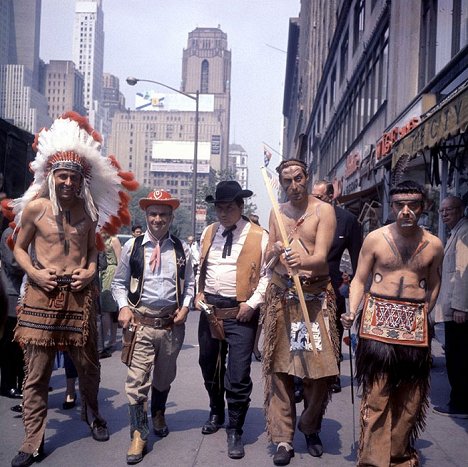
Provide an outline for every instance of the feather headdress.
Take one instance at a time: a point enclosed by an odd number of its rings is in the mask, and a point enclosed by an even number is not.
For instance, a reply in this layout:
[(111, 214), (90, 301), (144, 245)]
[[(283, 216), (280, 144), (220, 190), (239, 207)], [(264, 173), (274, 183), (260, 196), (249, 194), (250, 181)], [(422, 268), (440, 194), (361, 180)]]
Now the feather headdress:
[(37, 198), (47, 196), (52, 200), (52, 208), (55, 214), (59, 213), (60, 207), (55, 198), (55, 190), (54, 179), (52, 175), (55, 170), (64, 169), (74, 170), (80, 173), (83, 179), (79, 197), (83, 198), (86, 211), (97, 224), (97, 233), (104, 232), (115, 235), (122, 224), (129, 224), (131, 219), (128, 209), (129, 195), (122, 189), (135, 190), (139, 187), (132, 173), (122, 171), (114, 156), (105, 157), (101, 156), (101, 136), (91, 126), (86, 118), (74, 112), (69, 112), (54, 121), (50, 129), (42, 129), (36, 136), (33, 147), (37, 154), (30, 167), (34, 174), (34, 181), (23, 196), (10, 202), (14, 216), (14, 223), (17, 229), (21, 227), (21, 218), (23, 210), (28, 203)]

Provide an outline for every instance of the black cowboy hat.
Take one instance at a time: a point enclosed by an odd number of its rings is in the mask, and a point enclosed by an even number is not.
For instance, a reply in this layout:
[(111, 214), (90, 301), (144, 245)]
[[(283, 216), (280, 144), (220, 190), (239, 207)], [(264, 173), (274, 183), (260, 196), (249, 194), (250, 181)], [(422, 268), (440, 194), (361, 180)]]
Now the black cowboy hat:
[(253, 192), (250, 190), (243, 190), (239, 183), (236, 181), (229, 180), (231, 181), (220, 181), (216, 187), (215, 196), (209, 195), (205, 198), (205, 202), (212, 203), (231, 202), (237, 199), (242, 198), (247, 198), (253, 195)]

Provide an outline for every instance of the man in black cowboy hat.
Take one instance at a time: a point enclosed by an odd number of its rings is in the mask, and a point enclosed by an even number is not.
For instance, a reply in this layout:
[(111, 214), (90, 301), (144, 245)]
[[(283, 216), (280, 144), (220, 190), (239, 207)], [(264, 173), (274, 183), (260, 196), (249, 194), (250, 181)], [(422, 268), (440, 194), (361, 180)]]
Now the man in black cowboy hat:
[[(170, 387), (176, 375), (176, 361), (185, 336), (185, 323), (194, 289), (194, 280), (189, 247), (168, 232), (173, 220), (173, 212), (180, 204), (178, 199), (173, 198), (169, 192), (162, 190), (154, 190), (145, 198), (140, 199), (139, 204), (146, 214), (147, 228), (145, 234), (131, 239), (123, 246), (121, 257), (112, 285), (113, 294), (119, 306), (119, 322), (124, 329), (125, 336), (129, 336), (129, 329), (133, 328), (136, 333), (132, 358), (126, 361), (129, 368), (125, 388), (129, 403), (130, 427), (132, 441), (127, 454), (127, 464), (135, 464), (141, 461), (146, 450), (146, 445), (149, 432), (146, 408), (149, 390), (151, 386), (151, 413), (154, 431), (157, 436), (164, 437), (169, 433), (164, 414)], [(151, 382), (151, 370), (154, 365), (153, 382)]]
[(242, 215), (245, 198), (252, 196), (252, 190), (243, 190), (237, 181), (222, 181), (217, 185), (215, 195), (206, 197), (206, 202), (214, 203), (217, 217), (219, 221), (212, 224), (205, 229), (201, 237), (201, 254), (198, 280), (199, 290), (195, 302), (197, 308), (205, 311), (201, 312), (198, 332), (200, 349), (199, 362), (210, 401), (210, 415), (202, 430), (203, 435), (215, 433), (225, 422), (225, 393), (228, 407), (227, 441), (229, 458), (240, 459), (245, 455), (242, 440), (243, 426), (249, 405), (252, 388), (250, 373), (251, 358), (258, 322), (258, 307), (263, 301), (268, 278), (263, 275), (264, 252), (269, 238), (262, 228), (252, 223)]

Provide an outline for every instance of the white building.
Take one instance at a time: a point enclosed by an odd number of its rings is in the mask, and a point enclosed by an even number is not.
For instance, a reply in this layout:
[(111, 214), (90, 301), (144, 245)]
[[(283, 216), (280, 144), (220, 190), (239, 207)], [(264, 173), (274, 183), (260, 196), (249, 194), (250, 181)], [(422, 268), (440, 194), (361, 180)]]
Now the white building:
[(244, 190), (248, 188), (248, 155), (245, 150), (241, 145), (237, 144), (229, 144), (229, 166), (235, 175), (235, 180), (237, 180)]
[(75, 16), (73, 34), (73, 60), (79, 71), (81, 71), (84, 77), (84, 100), (85, 106), (88, 110), (88, 115), (90, 122), (98, 131), (102, 132), (102, 118), (100, 106), (102, 98), (103, 82), (104, 34), (104, 17), (101, 0), (86, 0), (88, 1), (77, 0), (75, 7)]

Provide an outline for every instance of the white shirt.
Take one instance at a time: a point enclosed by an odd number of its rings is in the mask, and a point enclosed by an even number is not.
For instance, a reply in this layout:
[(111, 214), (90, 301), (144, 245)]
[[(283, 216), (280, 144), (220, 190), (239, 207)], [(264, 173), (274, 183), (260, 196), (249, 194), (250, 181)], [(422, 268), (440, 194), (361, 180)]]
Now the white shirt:
[[(207, 263), (205, 285), (204, 291), (208, 293), (220, 295), (224, 297), (235, 298), (236, 296), (237, 261), (248, 233), (251, 227), (251, 223), (242, 218), (236, 224), (236, 228), (233, 232), (233, 238), (231, 255), (222, 259), (222, 254), (226, 238), (221, 235), (225, 229), (221, 224), (217, 230), (207, 257)], [(264, 262), (264, 257), (268, 241), (268, 235), (264, 230), (261, 243), (262, 252), (260, 270), (260, 278), (256, 289), (250, 298), (246, 302), (251, 308), (255, 309), (264, 302), (264, 297), (269, 278), (265, 273)], [(207, 229), (205, 229), (201, 237), (201, 244), (203, 244)]]

